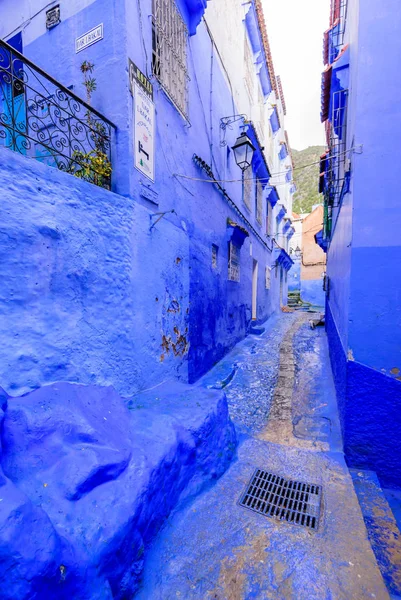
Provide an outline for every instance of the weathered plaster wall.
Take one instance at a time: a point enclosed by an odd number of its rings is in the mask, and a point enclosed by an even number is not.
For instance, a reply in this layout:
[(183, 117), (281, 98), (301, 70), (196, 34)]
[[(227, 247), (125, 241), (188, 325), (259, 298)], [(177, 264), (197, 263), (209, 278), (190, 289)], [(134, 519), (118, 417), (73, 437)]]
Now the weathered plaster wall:
[(401, 226), (401, 206), (399, 201), (397, 171), (388, 167), (397, 151), (395, 143), (400, 134), (401, 77), (398, 67), (398, 37), (401, 21), (398, 3), (392, 0), (363, 2), (349, 0), (346, 39), (350, 44), (350, 89), (347, 127), (347, 147), (356, 146), (356, 152), (350, 154), (351, 187), (340, 208), (334, 211), (333, 234), (328, 253), (328, 273), (330, 277), (330, 291), (326, 316), (332, 363), (339, 400), (346, 456), (350, 465), (376, 471), (382, 484), (389, 487), (401, 487), (401, 455), (399, 445), (401, 390), (401, 306), (400, 302), (401, 254), (399, 233)]
[(288, 277), (288, 291), (300, 291), (301, 287), (301, 259), (294, 256), (294, 254), (291, 254), (291, 258), (294, 260), (294, 264), (289, 272)]
[[(68, 7), (61, 1), (62, 23), (49, 32), (44, 29), (44, 12), (32, 17), (23, 31), (24, 53), (67, 86), (73, 84), (75, 93), (84, 95), (80, 65), (85, 59), (94, 63), (97, 89), (93, 95), (93, 104), (118, 126), (113, 155), (113, 190), (127, 197), (116, 200), (116, 206), (125, 206), (126, 218), (140, 221), (138, 204), (146, 207), (144, 221), (148, 222), (150, 212), (175, 210), (175, 214), (166, 216), (156, 230), (164, 231), (165, 220), (171, 220), (185, 242), (169, 245), (169, 234), (151, 251), (147, 245), (139, 245), (136, 251), (142, 260), (132, 266), (133, 276), (138, 285), (145, 285), (165, 268), (169, 274), (168, 257), (183, 259), (174, 266), (185, 272), (189, 312), (187, 318), (189, 346), (189, 377), (193, 380), (208, 369), (247, 332), (251, 317), (253, 259), (258, 260), (258, 321), (263, 321), (279, 308), (279, 279), (272, 275), (270, 290), (265, 289), (265, 268), (273, 263), (272, 255), (251, 232), (241, 251), (241, 283), (227, 281), (228, 248), (227, 241), (227, 217), (244, 225), (222, 196), (208, 181), (195, 181), (206, 177), (192, 161), (194, 152), (210, 163), (217, 177), (238, 180), (226, 185), (226, 190), (263, 238), (268, 200), (263, 202), (262, 226), (256, 219), (254, 204), (249, 211), (242, 199), (241, 173), (230, 150), (240, 130), (237, 126), (227, 132), (227, 147), (221, 147), (220, 118), (234, 113), (230, 82), (204, 24), (198, 26), (197, 34), (189, 39), (188, 58), (189, 82), (189, 122), (183, 118), (153, 78), (156, 110), (156, 180), (154, 185), (133, 168), (133, 102), (128, 83), (128, 58), (132, 59), (145, 73), (151, 74), (151, 22), (147, 15), (151, 14), (151, 1), (141, 1), (141, 20), (138, 11), (138, 5), (121, 1), (114, 3), (111, 11), (106, 0), (85, 3), (79, 12), (75, 4)], [(100, 18), (104, 25), (104, 39), (75, 55), (75, 38), (98, 24)], [(145, 367), (143, 375), (132, 373), (125, 378), (128, 388), (145, 385), (147, 381), (164, 377), (162, 370)], [(142, 345), (145, 353), (156, 357), (156, 345), (160, 343), (152, 327), (145, 327), (133, 346)], [(11, 6), (5, 30), (21, 24), (19, 11)], [(211, 244), (218, 245), (218, 267), (213, 269), (211, 263)], [(156, 203), (149, 202), (140, 192), (148, 185), (154, 194)], [(38, 177), (58, 181), (59, 176), (39, 168)], [(77, 195), (76, 204), (80, 205), (80, 188), (75, 180), (69, 193)], [(154, 300), (147, 296), (142, 310), (151, 314)], [(65, 376), (71, 380), (82, 377), (68, 367)], [(36, 177), (35, 167), (31, 164), (27, 178)], [(44, 199), (34, 190), (33, 197), (39, 205)], [(156, 270), (150, 269), (148, 260), (159, 264)], [(99, 191), (93, 191), (93, 211)], [(61, 217), (55, 208), (54, 218), (56, 225)], [(118, 216), (109, 228), (119, 228)], [(119, 350), (114, 360), (122, 365)], [(282, 296), (286, 297), (286, 284), (284, 280)], [(63, 56), (63, 61), (54, 61), (54, 56)], [(194, 179), (181, 179), (177, 174), (182, 174)], [(24, 377), (19, 374), (18, 389)], [(64, 197), (64, 192), (60, 190), (55, 195)], [(134, 207), (139, 217), (130, 214)], [(36, 385), (34, 376), (28, 385)], [(50, 373), (43, 380), (53, 380)], [(179, 3), (185, 17), (185, 6)], [(148, 350), (147, 335), (152, 349)], [(8, 186), (7, 174), (2, 174)], [(164, 254), (164, 245), (170, 249)], [(103, 369), (101, 360), (97, 369)]]
[(343, 436), (344, 447), (347, 463), (352, 467), (376, 471), (383, 487), (401, 488), (401, 466), (399, 446), (399, 432), (401, 428), (401, 382), (378, 371), (352, 360), (347, 360), (329, 305), (326, 306), (326, 328), (330, 344), (330, 355), (336, 390)]
[(303, 301), (308, 302), (312, 304), (323, 308), (325, 305), (325, 293), (323, 289), (323, 279), (321, 276), (319, 279), (301, 280), (301, 297)]
[[(363, 153), (354, 155), (354, 196), (351, 297), (350, 316), (351, 323), (349, 345), (355, 360), (375, 369), (382, 370), (389, 375), (401, 375), (401, 298), (400, 291), (401, 271), (401, 206), (399, 198), (399, 178), (397, 169), (389, 168), (398, 149), (396, 143), (401, 134), (401, 76), (398, 63), (399, 52), (398, 33), (401, 27), (401, 16), (398, 3), (394, 0), (382, 2), (367, 0), (360, 9), (359, 45), (358, 68), (356, 73), (358, 89), (363, 89), (357, 100), (358, 117), (355, 124), (355, 141), (363, 144)], [(384, 47), (381, 40), (388, 40), (388, 44)]]
[(115, 386), (124, 395), (174, 376), (187, 377), (189, 286), (189, 248), (188, 237), (179, 220), (171, 222), (164, 218), (150, 233), (150, 212), (131, 200), (111, 193), (0, 147), (0, 186), (2, 190), (2, 221), (0, 227), (0, 277), (1, 385), (10, 392), (20, 393), (52, 381), (63, 380)]
[(401, 489), (400, 433), (401, 429), (401, 382), (385, 374), (354, 361), (348, 361), (347, 376), (347, 397), (344, 416), (345, 426), (344, 438), (346, 458), (349, 465), (358, 468), (366, 468), (376, 472), (383, 487)]
[(190, 499), (223, 474), (235, 452), (236, 435), (228, 414), (227, 399), (222, 391), (169, 382), (125, 401), (110, 387), (76, 385), (63, 382), (43, 387), (21, 397), (10, 398), (1, 393), (0, 423), (1, 427), (0, 466), (1, 497), (0, 526), (2, 533), (0, 548), (0, 592), (2, 600), (56, 599), (105, 600), (132, 598), (137, 590), (143, 566), (151, 541), (178, 502)]

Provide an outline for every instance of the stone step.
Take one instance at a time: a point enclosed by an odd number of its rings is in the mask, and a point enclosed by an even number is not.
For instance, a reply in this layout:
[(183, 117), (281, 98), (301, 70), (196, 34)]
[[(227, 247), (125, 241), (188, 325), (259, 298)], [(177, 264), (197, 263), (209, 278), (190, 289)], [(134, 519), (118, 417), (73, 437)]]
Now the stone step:
[(392, 599), (401, 598), (401, 534), (398, 528), (396, 520), (384, 494), (377, 476), (373, 471), (349, 469), (362, 512), (371, 545), (384, 580)]

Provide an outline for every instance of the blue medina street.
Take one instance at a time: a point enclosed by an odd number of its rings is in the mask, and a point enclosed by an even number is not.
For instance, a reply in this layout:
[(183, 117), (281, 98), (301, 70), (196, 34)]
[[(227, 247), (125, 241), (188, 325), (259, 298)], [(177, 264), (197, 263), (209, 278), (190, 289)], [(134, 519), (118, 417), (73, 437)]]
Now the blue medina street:
[[(295, 168), (286, 121), (285, 86), (275, 71), (262, 0), (137, 0), (2, 0), (0, 7), (0, 336), (0, 596), (2, 600), (250, 599), (339, 600), (401, 597), (401, 452), (397, 438), (401, 423), (401, 375), (398, 229), (401, 211), (392, 159), (399, 121), (400, 88), (396, 65), (401, 13), (394, 0), (331, 0), (329, 29), (324, 33), (324, 72), (322, 78), (322, 117), (328, 142), (321, 159)], [(322, 201), (305, 214), (292, 213), (298, 169), (319, 168)]]

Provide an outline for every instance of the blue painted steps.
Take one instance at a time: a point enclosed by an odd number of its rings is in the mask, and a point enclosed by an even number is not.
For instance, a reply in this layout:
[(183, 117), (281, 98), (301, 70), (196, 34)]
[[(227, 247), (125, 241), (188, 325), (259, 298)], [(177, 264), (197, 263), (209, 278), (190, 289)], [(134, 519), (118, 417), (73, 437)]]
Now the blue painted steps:
[(398, 528), (396, 520), (384, 494), (377, 476), (373, 471), (350, 469), (350, 472), (361, 509), (371, 545), (384, 580), (392, 599), (401, 600), (401, 534)]

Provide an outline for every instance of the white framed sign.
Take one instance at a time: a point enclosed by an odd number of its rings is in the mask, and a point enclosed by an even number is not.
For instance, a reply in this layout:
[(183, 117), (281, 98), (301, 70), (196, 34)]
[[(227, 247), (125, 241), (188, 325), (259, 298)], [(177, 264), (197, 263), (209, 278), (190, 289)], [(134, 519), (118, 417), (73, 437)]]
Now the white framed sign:
[(92, 29), (78, 38), (76, 38), (76, 53), (81, 51), (95, 43), (103, 39), (103, 22), (101, 24)]
[(139, 84), (135, 81), (133, 86), (134, 90), (134, 163), (136, 168), (153, 182), (155, 181), (154, 166), (154, 154), (155, 108), (152, 100)]

